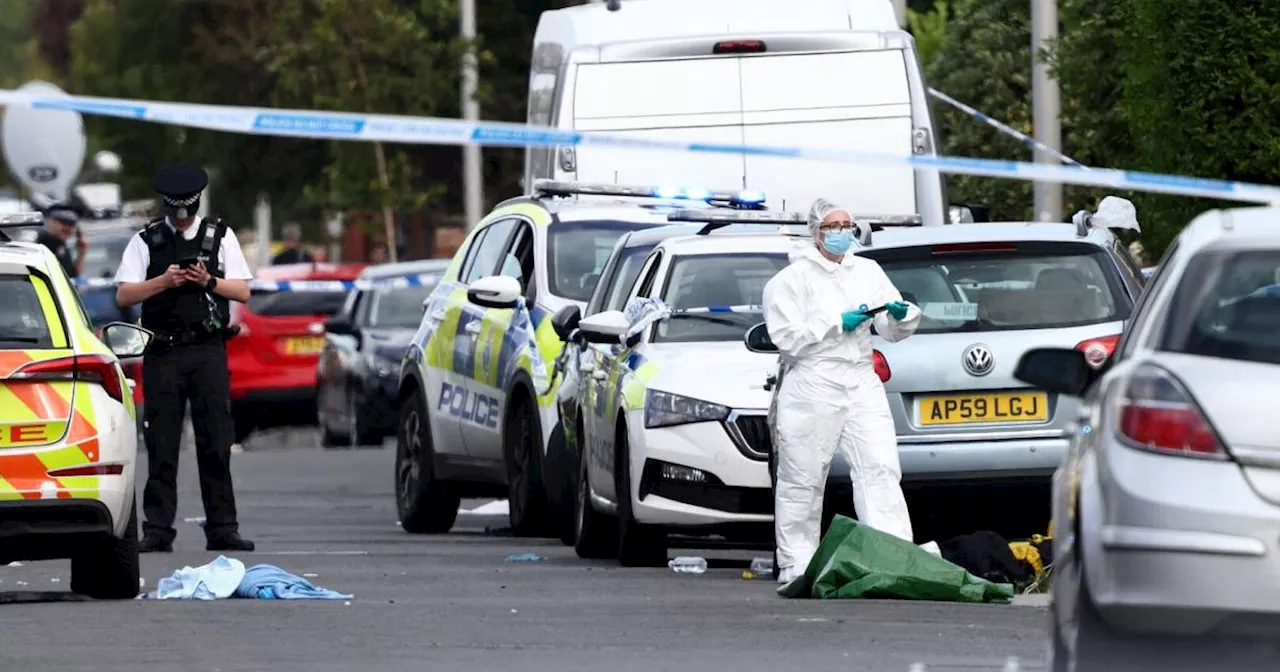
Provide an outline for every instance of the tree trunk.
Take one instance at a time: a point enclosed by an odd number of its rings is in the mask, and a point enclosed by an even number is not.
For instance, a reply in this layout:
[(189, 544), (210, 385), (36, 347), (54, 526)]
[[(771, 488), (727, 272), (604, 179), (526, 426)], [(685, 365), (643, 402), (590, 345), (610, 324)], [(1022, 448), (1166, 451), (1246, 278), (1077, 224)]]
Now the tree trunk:
[[(394, 264), (397, 260), (397, 241), (394, 210), (389, 201), (391, 187), (388, 172), (385, 151), (382, 142), (374, 142), (374, 148), (375, 158), (380, 184), (383, 190), (382, 201), (382, 212), (387, 242), (388, 260)], [(358, 51), (353, 50), (352, 54), (361, 86), (365, 92), (366, 104), (366, 112), (372, 112), (368, 104), (369, 86), (365, 68)]]

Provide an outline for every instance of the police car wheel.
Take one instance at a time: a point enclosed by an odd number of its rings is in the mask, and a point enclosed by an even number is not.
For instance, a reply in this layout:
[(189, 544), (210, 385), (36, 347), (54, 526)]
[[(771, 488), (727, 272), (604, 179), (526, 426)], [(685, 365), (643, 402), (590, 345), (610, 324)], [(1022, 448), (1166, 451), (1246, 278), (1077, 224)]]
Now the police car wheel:
[(552, 528), (564, 545), (573, 545), (575, 532), (575, 501), (576, 493), (572, 483), (578, 469), (563, 424), (558, 424), (551, 433), (542, 470), (546, 493), (548, 511)]
[(515, 535), (523, 537), (540, 537), (545, 535), (549, 527), (541, 467), (542, 448), (540, 444), (541, 431), (536, 407), (530, 400), (527, 394), (518, 394), (511, 405), (504, 427), (504, 446), (509, 496), (509, 523)]
[(620, 424), (615, 441), (617, 455), (614, 468), (618, 506), (618, 560), (623, 567), (665, 567), (668, 560), (668, 537), (664, 528), (638, 523), (634, 517), (631, 495), (631, 476), (628, 439), (625, 426)]
[(416, 390), (401, 406), (396, 455), (396, 497), (398, 513), (402, 529), (411, 533), (447, 533), (453, 526), (457, 517), (460, 498), (448, 483), (437, 480), (434, 473), (434, 449), (428, 418), (421, 393)]
[(129, 520), (122, 538), (108, 537), (88, 544), (86, 549), (71, 558), (71, 592), (97, 599), (132, 599), (138, 595), (140, 584), (140, 564), (136, 496), (130, 504)]
[[(579, 449), (577, 453), (579, 460), (575, 502), (575, 536), (574, 545), (576, 554), (582, 559), (615, 559), (618, 550), (616, 521), (611, 517), (595, 510), (590, 501), (590, 489), (588, 477), (589, 457), (586, 451)], [(577, 437), (583, 437), (581, 422), (579, 423)]]

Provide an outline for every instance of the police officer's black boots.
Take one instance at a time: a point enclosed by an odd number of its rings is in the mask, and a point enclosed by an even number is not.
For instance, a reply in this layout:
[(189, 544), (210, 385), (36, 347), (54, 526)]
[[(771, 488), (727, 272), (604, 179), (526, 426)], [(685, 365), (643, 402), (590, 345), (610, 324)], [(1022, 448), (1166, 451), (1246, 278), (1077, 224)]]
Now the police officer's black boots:
[(212, 537), (207, 540), (206, 550), (211, 551), (237, 551), (250, 552), (255, 550), (255, 546), (254, 542), (242, 538), (237, 531)]
[(155, 536), (146, 535), (141, 542), (139, 548), (139, 553), (173, 553), (173, 548), (172, 543)]

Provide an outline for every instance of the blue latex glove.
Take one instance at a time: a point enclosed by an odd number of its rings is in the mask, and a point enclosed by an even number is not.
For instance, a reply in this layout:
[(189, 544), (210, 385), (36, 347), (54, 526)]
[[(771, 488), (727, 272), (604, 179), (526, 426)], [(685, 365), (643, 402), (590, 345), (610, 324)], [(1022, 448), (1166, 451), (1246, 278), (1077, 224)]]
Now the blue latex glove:
[(872, 318), (860, 311), (848, 311), (842, 314), (842, 327), (845, 332), (851, 332), (864, 322)]
[(886, 312), (895, 320), (902, 320), (907, 315), (909, 306), (906, 303), (899, 301), (886, 304)]

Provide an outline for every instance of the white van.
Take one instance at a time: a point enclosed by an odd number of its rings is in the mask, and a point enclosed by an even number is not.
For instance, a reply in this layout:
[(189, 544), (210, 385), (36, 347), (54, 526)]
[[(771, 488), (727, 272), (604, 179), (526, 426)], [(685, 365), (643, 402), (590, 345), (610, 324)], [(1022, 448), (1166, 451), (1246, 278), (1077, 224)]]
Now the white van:
[[(926, 87), (912, 36), (898, 29), (891, 0), (623, 0), (621, 11), (608, 11), (601, 2), (542, 13), (535, 36), (528, 107), (529, 124), (632, 137), (680, 140), (711, 144), (797, 146), (936, 156), (936, 144)], [(771, 208), (804, 210), (817, 195), (833, 199), (863, 213), (920, 215), (925, 224), (948, 222), (944, 182), (937, 171), (808, 160), (744, 153), (685, 153), (592, 146), (531, 149), (526, 153), (525, 189), (531, 189), (535, 179), (764, 190)]]

